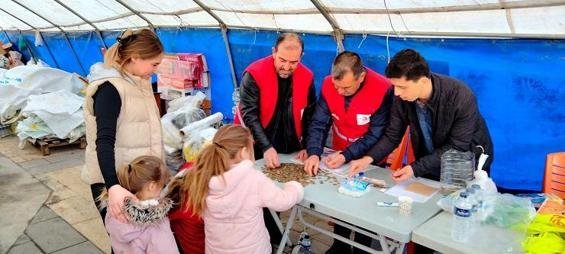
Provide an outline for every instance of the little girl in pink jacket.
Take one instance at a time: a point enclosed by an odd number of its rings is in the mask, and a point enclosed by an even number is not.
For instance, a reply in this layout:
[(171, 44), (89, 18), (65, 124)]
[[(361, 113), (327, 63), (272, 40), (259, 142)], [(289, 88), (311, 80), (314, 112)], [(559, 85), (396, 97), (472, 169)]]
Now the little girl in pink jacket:
[(168, 172), (162, 160), (153, 156), (140, 156), (135, 159), (129, 164), (124, 166), (117, 171), (120, 185), (135, 195), (135, 198), (128, 198), (124, 203), (124, 210), (129, 222), (125, 223), (114, 217), (110, 213), (106, 213), (105, 226), (110, 238), (113, 252), (119, 254), (133, 254), (152, 253), (175, 254), (179, 253), (170, 225), (167, 215), (173, 204), (171, 200), (166, 198), (160, 198), (160, 194), (163, 187), (168, 180)]
[(188, 193), (180, 197), (182, 203), (187, 203), (190, 209), (203, 217), (205, 228), (205, 253), (255, 254), (271, 253), (269, 235), (263, 220), (263, 207), (279, 211), (287, 210), (303, 199), (303, 188), (300, 183), (293, 181), (285, 183), (282, 189), (278, 187), (267, 177), (254, 167), (252, 136), (247, 128), (237, 125), (227, 125), (220, 128), (216, 134), (211, 145), (204, 148), (196, 162), (194, 168), (185, 177), (180, 185), (180, 193)]

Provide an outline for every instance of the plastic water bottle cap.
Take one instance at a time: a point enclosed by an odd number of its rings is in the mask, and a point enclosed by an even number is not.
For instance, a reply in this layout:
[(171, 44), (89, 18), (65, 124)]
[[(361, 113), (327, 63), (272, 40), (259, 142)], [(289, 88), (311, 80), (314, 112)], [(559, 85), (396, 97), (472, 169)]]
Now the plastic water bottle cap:
[(466, 192), (461, 192), (460, 195), (460, 197), (465, 198), (467, 198), (468, 197), (468, 193)]
[(358, 175), (358, 177), (361, 177), (365, 175), (365, 173), (363, 172), (359, 172)]

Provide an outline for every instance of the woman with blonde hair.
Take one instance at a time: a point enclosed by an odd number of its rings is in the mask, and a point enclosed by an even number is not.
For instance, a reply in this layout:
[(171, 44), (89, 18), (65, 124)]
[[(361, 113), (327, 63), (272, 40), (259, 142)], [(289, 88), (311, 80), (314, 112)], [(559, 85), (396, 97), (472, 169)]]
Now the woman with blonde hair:
[[(160, 116), (153, 95), (150, 79), (151, 75), (155, 72), (163, 57), (163, 46), (155, 33), (148, 29), (133, 31), (128, 29), (120, 35), (116, 42), (105, 54), (103, 63), (98, 63), (92, 66), (89, 75), (89, 84), (86, 91), (84, 110), (87, 144), (85, 158), (85, 167), (82, 173), (82, 178), (91, 184), (91, 188), (95, 204), (99, 205), (96, 199), (104, 189), (108, 189), (108, 209), (112, 216), (125, 224), (128, 220), (122, 209), (126, 197), (137, 200), (133, 194), (120, 185), (116, 173), (117, 169), (123, 165), (127, 165), (135, 158), (142, 155), (151, 155), (163, 160), (163, 147), (161, 133)], [(102, 209), (101, 214), (104, 219), (106, 210)]]

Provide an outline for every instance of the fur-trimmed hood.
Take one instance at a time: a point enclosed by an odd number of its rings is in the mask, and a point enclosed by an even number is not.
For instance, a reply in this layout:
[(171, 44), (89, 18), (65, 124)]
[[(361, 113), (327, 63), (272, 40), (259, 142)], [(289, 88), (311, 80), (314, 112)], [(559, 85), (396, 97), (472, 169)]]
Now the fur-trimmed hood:
[(166, 215), (173, 203), (170, 199), (148, 200), (137, 202), (127, 199), (124, 204), (124, 210), (129, 218), (129, 223), (123, 223), (117, 219), (111, 216), (111, 212), (106, 214), (105, 225), (107, 231), (110, 237), (112, 248), (115, 253), (148, 253), (171, 254), (178, 254), (179, 252), (171, 229), (169, 220)]
[(146, 201), (137, 202), (127, 198), (124, 202), (124, 210), (130, 222), (134, 224), (139, 224), (143, 225), (152, 224), (160, 221), (167, 216), (168, 212), (173, 206), (173, 200), (166, 198), (161, 199), (145, 200)]

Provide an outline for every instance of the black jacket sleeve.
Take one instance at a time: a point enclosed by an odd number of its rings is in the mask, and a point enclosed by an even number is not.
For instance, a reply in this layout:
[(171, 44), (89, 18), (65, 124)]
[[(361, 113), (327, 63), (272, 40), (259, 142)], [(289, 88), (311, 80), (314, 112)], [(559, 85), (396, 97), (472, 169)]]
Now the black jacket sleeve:
[(461, 90), (462, 92), (458, 94), (456, 101), (461, 102), (457, 104), (456, 115), (453, 124), (450, 129), (446, 142), (439, 147), (434, 147), (433, 152), (414, 161), (411, 165), (416, 176), (426, 175), (431, 174), (436, 175), (438, 174), (437, 169), (440, 168), (441, 162), (441, 155), (446, 151), (452, 148), (462, 151), (468, 151), (471, 146), (473, 135), (475, 131), (478, 117), (478, 113), (476, 99), (470, 89), (466, 88)]
[(379, 162), (394, 150), (400, 143), (403, 137), (407, 127), (408, 123), (405, 117), (405, 113), (403, 109), (403, 102), (399, 97), (395, 96), (392, 100), (392, 104), (390, 114), (389, 122), (384, 132), (384, 133), (373, 147), (369, 150), (368, 155), (372, 158), (374, 162)]
[(316, 94), (314, 82), (313, 80), (308, 93), (307, 103), (307, 107), (304, 110), (302, 118), (302, 131), (303, 135), (301, 143), (303, 148), (307, 148), (307, 143), (309, 132), (309, 127), (310, 127), (313, 116), (316, 106)]
[(244, 125), (250, 129), (257, 147), (259, 148), (262, 153), (269, 149), (272, 145), (265, 132), (259, 118), (260, 112), (260, 102), (259, 104), (260, 96), (259, 89), (254, 79), (247, 71), (242, 78), (240, 88), (240, 108)]
[(322, 94), (320, 94), (320, 98), (316, 104), (315, 109), (311, 122), (309, 126), (307, 144), (307, 150), (308, 156), (315, 155), (320, 156), (323, 152), (323, 146), (326, 141), (327, 133), (332, 124), (332, 120), (330, 111), (326, 101)]
[(104, 82), (99, 88), (97, 92), (93, 95), (94, 107), (94, 114), (96, 118), (97, 129), (96, 150), (98, 161), (107, 189), (119, 183), (116, 172), (115, 163), (115, 153), (114, 151), (116, 139), (116, 135), (117, 121), (121, 107), (121, 100), (118, 92), (114, 86), (108, 82)]
[(370, 126), (368, 132), (363, 135), (363, 136), (347, 147), (343, 152), (346, 162), (348, 162), (354, 159), (358, 159), (365, 155), (372, 146), (376, 144), (379, 139), (382, 135), (386, 126), (387, 126), (389, 120), (390, 110), (391, 105), (393, 96), (392, 87), (385, 93), (381, 105), (377, 111), (370, 117)]

